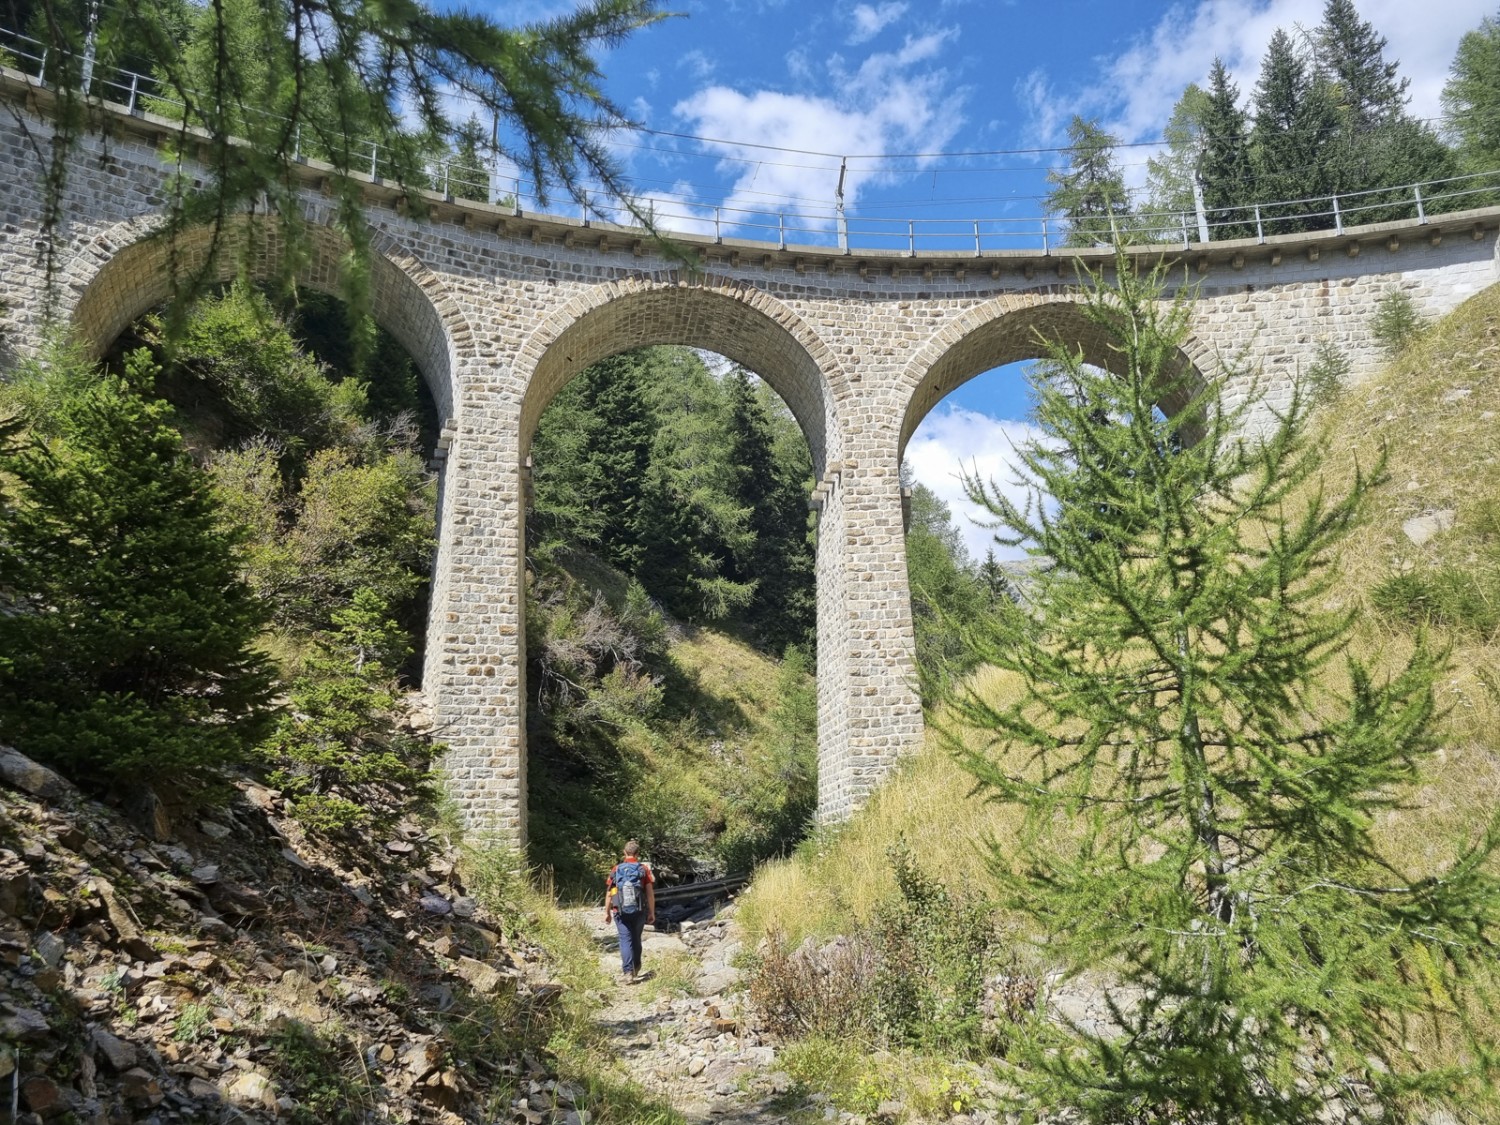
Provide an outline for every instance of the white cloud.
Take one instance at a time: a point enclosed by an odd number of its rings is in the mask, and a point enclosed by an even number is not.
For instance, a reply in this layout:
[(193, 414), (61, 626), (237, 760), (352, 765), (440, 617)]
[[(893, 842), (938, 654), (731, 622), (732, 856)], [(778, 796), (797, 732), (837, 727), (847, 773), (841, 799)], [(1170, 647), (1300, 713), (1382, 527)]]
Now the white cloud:
[(855, 45), (864, 43), (873, 38), (888, 26), (901, 18), (907, 11), (908, 5), (898, 0), (877, 5), (863, 3), (857, 4), (851, 12), (851, 18), (854, 26), (847, 42)]
[[(1058, 144), (1073, 113), (1102, 118), (1106, 128), (1128, 143), (1158, 137), (1182, 91), (1189, 82), (1204, 83), (1214, 57), (1222, 58), (1246, 101), (1253, 91), (1267, 44), (1276, 28), (1313, 30), (1320, 24), (1326, 0), (1200, 0), (1175, 6), (1122, 53), (1102, 60), (1092, 80), (1078, 88), (1059, 90), (1050, 75), (1036, 71), (1018, 86), (1017, 96), (1031, 120), (1030, 141), (1040, 144)], [(1400, 63), (1400, 73), (1409, 79), (1410, 113), (1430, 119), (1441, 115), (1439, 96), (1460, 38), (1494, 10), (1494, 0), (1444, 0), (1432, 5), (1403, 0), (1360, 0), (1359, 14), (1387, 39), (1385, 58)], [(1143, 181), (1145, 153), (1123, 157), (1132, 183)]]
[(710, 59), (706, 53), (698, 49), (693, 49), (680, 56), (678, 63), (679, 68), (687, 70), (695, 80), (704, 80), (713, 74), (716, 68), (714, 61)]
[(948, 404), (929, 413), (908, 443), (905, 458), (916, 479), (949, 505), (956, 526), (962, 530), (967, 548), (974, 560), (982, 560), (992, 547), (998, 559), (1026, 558), (1023, 549), (1002, 547), (993, 543), (994, 530), (979, 525), (989, 519), (987, 511), (967, 499), (960, 476), (966, 471), (993, 485), (1023, 506), (1028, 492), (1016, 483), (1015, 447), (1041, 432), (1024, 422), (998, 419)]
[[(789, 152), (880, 155), (904, 151), (938, 151), (963, 126), (963, 91), (955, 90), (946, 71), (934, 63), (958, 33), (956, 28), (906, 38), (899, 49), (871, 54), (853, 67), (839, 54), (825, 61), (827, 84), (836, 94), (789, 93), (765, 89), (744, 91), (724, 85), (709, 85), (679, 102), (673, 110), (693, 133), (713, 138), (733, 138), (738, 143), (705, 144), (707, 152), (723, 157), (719, 171), (735, 180), (724, 206), (743, 212), (752, 237), (774, 237), (777, 207), (785, 206), (814, 215), (810, 226), (823, 232), (832, 228), (839, 158)], [(847, 206), (854, 208), (862, 187), (879, 175), (876, 161), (864, 165), (851, 161), (845, 187)], [(802, 231), (788, 235), (790, 241), (815, 241), (814, 232)], [(805, 56), (788, 59), (807, 69)]]

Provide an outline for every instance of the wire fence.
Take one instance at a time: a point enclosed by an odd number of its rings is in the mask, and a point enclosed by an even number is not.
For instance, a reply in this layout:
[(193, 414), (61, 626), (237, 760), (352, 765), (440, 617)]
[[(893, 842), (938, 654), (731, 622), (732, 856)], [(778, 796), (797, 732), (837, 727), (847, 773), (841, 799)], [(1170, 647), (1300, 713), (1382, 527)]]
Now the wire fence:
[[(1343, 231), (1375, 223), (1405, 220), (1424, 223), (1441, 214), (1500, 203), (1500, 170), (1301, 199), (1188, 210), (1129, 210), (1072, 221), (1059, 215), (895, 218), (848, 211), (834, 202), (822, 207), (803, 200), (770, 201), (760, 207), (703, 204), (684, 191), (653, 191), (625, 200), (606, 190), (583, 187), (576, 198), (576, 215), (547, 214), (542, 201), (550, 196), (545, 186), (513, 174), (492, 146), (482, 146), (478, 155), (430, 154), (368, 140), (341, 138), (335, 153), (322, 136), (267, 111), (245, 106), (243, 120), (287, 126), (293, 161), (325, 160), (375, 181), (433, 190), (451, 199), (489, 203), (517, 215), (525, 214), (636, 226), (640, 214), (663, 232), (700, 235), (717, 241), (739, 240), (771, 247), (805, 246), (854, 252), (883, 251), (915, 256), (927, 253), (967, 253), (978, 257), (1006, 250), (1051, 253), (1087, 245), (1107, 246), (1117, 239), (1130, 243), (1181, 246), (1245, 238), (1261, 242), (1272, 236), (1307, 231)], [(95, 63), (79, 53), (57, 50), (30, 36), (0, 28), (0, 63), (42, 86), (71, 85), (137, 115), (149, 112), (181, 123), (192, 118), (193, 109), (155, 76)]]

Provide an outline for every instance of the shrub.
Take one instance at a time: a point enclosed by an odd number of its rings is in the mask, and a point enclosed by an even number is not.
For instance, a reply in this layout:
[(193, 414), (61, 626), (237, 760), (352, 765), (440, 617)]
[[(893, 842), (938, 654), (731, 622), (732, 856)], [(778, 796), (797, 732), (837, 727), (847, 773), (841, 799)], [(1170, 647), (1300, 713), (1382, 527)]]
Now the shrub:
[(981, 1005), (986, 980), (996, 960), (998, 945), (991, 905), (984, 900), (952, 892), (943, 883), (922, 870), (907, 845), (900, 842), (887, 853), (895, 893), (880, 903), (871, 924), (871, 943), (878, 953), (877, 970), (872, 991), (876, 1024), (888, 1040), (946, 1049), (978, 1046), (982, 1016)]
[(861, 937), (841, 937), (820, 947), (810, 938), (795, 950), (789, 950), (780, 931), (769, 933), (754, 963), (750, 977), (749, 999), (766, 1028), (783, 1039), (822, 1036), (835, 1039), (868, 1034), (871, 1026), (870, 989), (877, 973), (871, 948)]

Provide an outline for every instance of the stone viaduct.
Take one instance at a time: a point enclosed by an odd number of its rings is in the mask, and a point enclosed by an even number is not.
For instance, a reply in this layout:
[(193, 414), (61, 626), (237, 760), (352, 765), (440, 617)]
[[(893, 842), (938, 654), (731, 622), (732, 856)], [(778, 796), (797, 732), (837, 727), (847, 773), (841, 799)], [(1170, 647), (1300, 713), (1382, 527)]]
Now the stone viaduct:
[[(698, 255), (698, 269), (684, 270), (637, 230), (515, 213), (430, 195), (431, 213), (420, 221), (403, 213), (396, 188), (373, 181), (362, 186), (373, 239), (372, 312), (418, 362), (445, 422), (439, 454), (442, 484), (424, 687), (449, 752), (446, 774), (471, 820), (525, 842), (524, 526), (529, 444), (539, 417), (558, 390), (589, 364), (620, 351), (650, 344), (684, 344), (721, 353), (763, 377), (784, 399), (807, 437), (816, 471), (820, 817), (845, 817), (924, 733), (916, 690), (898, 465), (917, 423), (951, 390), (991, 367), (1036, 356), (1038, 331), (1080, 347), (1091, 362), (1110, 364), (1074, 305), (1075, 265), (1107, 263), (1108, 252), (909, 255), (683, 237)], [(0, 368), (39, 346), (50, 325), (66, 326), (86, 348), (98, 354), (135, 318), (168, 298), (173, 267), (201, 262), (208, 240), (202, 231), (168, 244), (158, 236), (172, 123), (107, 105), (98, 105), (97, 128), (72, 149), (50, 278), (42, 232), (44, 163), (49, 154), (48, 95), (14, 72), (0, 71)], [(1365, 326), (1378, 298), (1399, 285), (1425, 314), (1440, 314), (1495, 280), (1499, 208), (1325, 234), (1134, 250), (1152, 262), (1165, 257), (1198, 294), (1186, 357), (1201, 378), (1221, 377), (1218, 355), (1240, 352), (1260, 368), (1269, 406), (1286, 400), (1298, 365), (1322, 337), (1342, 347), (1362, 377), (1378, 362)], [(301, 284), (338, 293), (344, 246), (333, 232), (327, 168), (311, 163), (297, 167), (313, 247), (296, 269)], [(275, 227), (243, 221), (232, 231), (259, 269), (272, 270), (285, 250)], [(1249, 394), (1247, 378), (1226, 381), (1231, 401)]]

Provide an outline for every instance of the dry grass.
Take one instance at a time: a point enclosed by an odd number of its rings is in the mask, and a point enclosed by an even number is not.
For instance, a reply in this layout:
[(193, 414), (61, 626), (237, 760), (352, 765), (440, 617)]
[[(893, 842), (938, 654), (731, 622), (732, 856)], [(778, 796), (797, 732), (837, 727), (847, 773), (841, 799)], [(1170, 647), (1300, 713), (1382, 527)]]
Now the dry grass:
[[(1370, 605), (1370, 591), (1379, 582), (1405, 569), (1474, 563), (1480, 543), (1473, 513), (1500, 500), (1500, 286), (1472, 299), (1408, 349), (1382, 375), (1351, 390), (1313, 422), (1327, 456), (1320, 485), (1332, 493), (1347, 485), (1357, 466), (1373, 466), (1383, 445), (1389, 452), (1389, 480), (1373, 493), (1365, 522), (1350, 535), (1341, 552), (1333, 598), (1363, 610), (1349, 653), (1388, 671), (1400, 667), (1413, 648), (1410, 628), (1383, 620)], [(887, 884), (885, 852), (904, 838), (923, 865), (952, 886), (981, 886), (987, 877), (986, 843), (994, 840), (1003, 855), (1019, 828), (1019, 813), (987, 803), (971, 793), (971, 779), (932, 738), (847, 826), (812, 841), (796, 858), (763, 866), (741, 904), (741, 921), (754, 937), (779, 927), (793, 944), (806, 935), (829, 936), (867, 918)], [(1432, 639), (1451, 648), (1451, 666), (1438, 685), (1442, 751), (1408, 808), (1384, 815), (1377, 828), (1383, 844), (1417, 872), (1434, 870), (1483, 829), (1500, 805), (1500, 695), (1492, 685), (1500, 665), (1500, 641), (1437, 633)], [(1439, 509), (1457, 510), (1456, 526), (1418, 548), (1401, 530), (1402, 521)], [(981, 689), (1003, 700), (1016, 686), (993, 672), (978, 678)], [(1342, 665), (1333, 664), (1326, 685), (1335, 694), (1345, 686)]]

